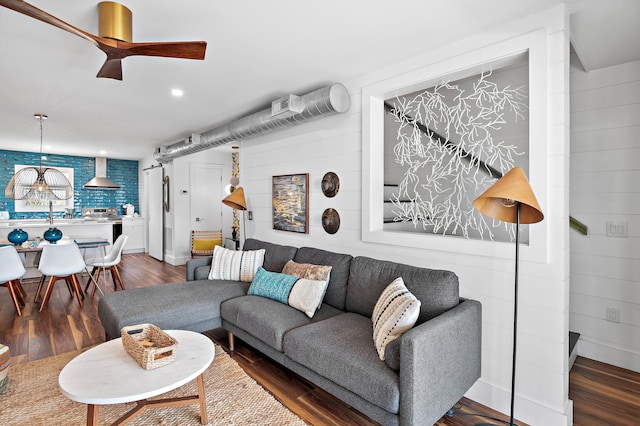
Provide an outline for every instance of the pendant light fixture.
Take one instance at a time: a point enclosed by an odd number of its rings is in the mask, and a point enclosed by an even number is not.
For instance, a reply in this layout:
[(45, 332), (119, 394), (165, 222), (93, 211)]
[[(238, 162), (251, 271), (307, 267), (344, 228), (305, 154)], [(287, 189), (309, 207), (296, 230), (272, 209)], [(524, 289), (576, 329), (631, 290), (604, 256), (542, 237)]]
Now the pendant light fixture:
[(43, 123), (48, 117), (44, 114), (35, 114), (34, 117), (39, 121), (40, 129), (40, 150), (39, 167), (32, 166), (23, 168), (15, 173), (10, 180), (5, 189), (5, 196), (10, 199), (19, 200), (47, 201), (62, 200), (70, 199), (73, 195), (73, 187), (63, 173), (54, 168), (46, 167), (42, 168), (43, 127)]

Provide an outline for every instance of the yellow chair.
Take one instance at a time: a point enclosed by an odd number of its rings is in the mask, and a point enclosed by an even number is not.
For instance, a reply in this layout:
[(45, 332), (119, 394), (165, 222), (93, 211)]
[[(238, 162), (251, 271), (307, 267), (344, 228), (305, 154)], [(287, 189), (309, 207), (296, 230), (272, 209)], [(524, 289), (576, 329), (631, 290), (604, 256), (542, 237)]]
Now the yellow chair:
[(191, 236), (191, 257), (202, 256), (212, 256), (215, 245), (222, 246), (222, 230), (217, 230), (215, 231), (192, 231)]

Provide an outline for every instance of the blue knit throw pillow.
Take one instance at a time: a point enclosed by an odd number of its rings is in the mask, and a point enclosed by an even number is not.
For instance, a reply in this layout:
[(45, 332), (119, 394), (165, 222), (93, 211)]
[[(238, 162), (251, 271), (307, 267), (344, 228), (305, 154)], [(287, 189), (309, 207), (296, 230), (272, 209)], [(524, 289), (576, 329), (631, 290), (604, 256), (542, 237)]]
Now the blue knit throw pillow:
[(255, 295), (275, 300), (285, 304), (287, 304), (290, 292), (296, 282), (299, 278), (294, 276), (281, 273), (270, 272), (261, 267), (259, 267), (248, 290), (248, 295)]

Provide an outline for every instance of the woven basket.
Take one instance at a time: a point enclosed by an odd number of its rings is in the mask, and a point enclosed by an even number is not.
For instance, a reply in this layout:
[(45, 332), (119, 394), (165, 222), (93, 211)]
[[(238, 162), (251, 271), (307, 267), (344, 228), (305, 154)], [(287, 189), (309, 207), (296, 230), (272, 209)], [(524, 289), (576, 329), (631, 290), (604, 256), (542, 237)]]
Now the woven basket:
[(127, 353), (144, 369), (149, 370), (169, 364), (175, 360), (178, 342), (172, 337), (153, 324), (140, 324), (121, 328), (122, 343)]

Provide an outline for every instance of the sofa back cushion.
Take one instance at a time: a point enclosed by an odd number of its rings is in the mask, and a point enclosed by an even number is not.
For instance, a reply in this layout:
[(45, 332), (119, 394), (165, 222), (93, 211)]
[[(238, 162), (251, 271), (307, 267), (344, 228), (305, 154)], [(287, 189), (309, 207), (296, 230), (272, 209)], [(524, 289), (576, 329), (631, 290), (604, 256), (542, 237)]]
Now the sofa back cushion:
[(250, 238), (245, 241), (243, 247), (243, 251), (265, 249), (265, 255), (262, 267), (267, 271), (280, 273), (286, 263), (290, 260), (294, 259), (297, 249), (296, 247), (274, 244), (256, 239)]
[(330, 279), (323, 302), (341, 310), (345, 310), (347, 287), (350, 267), (353, 256), (346, 254), (342, 254), (309, 247), (303, 247), (298, 249), (293, 260), (298, 263), (305, 263), (331, 266)]
[(371, 317), (376, 303), (384, 289), (398, 277), (402, 277), (407, 288), (421, 303), (420, 314), (416, 324), (422, 323), (450, 309), (459, 303), (459, 290), (458, 277), (451, 271), (423, 268), (387, 261), (378, 260), (366, 257), (355, 257), (351, 263), (346, 302), (346, 310), (352, 312)]

